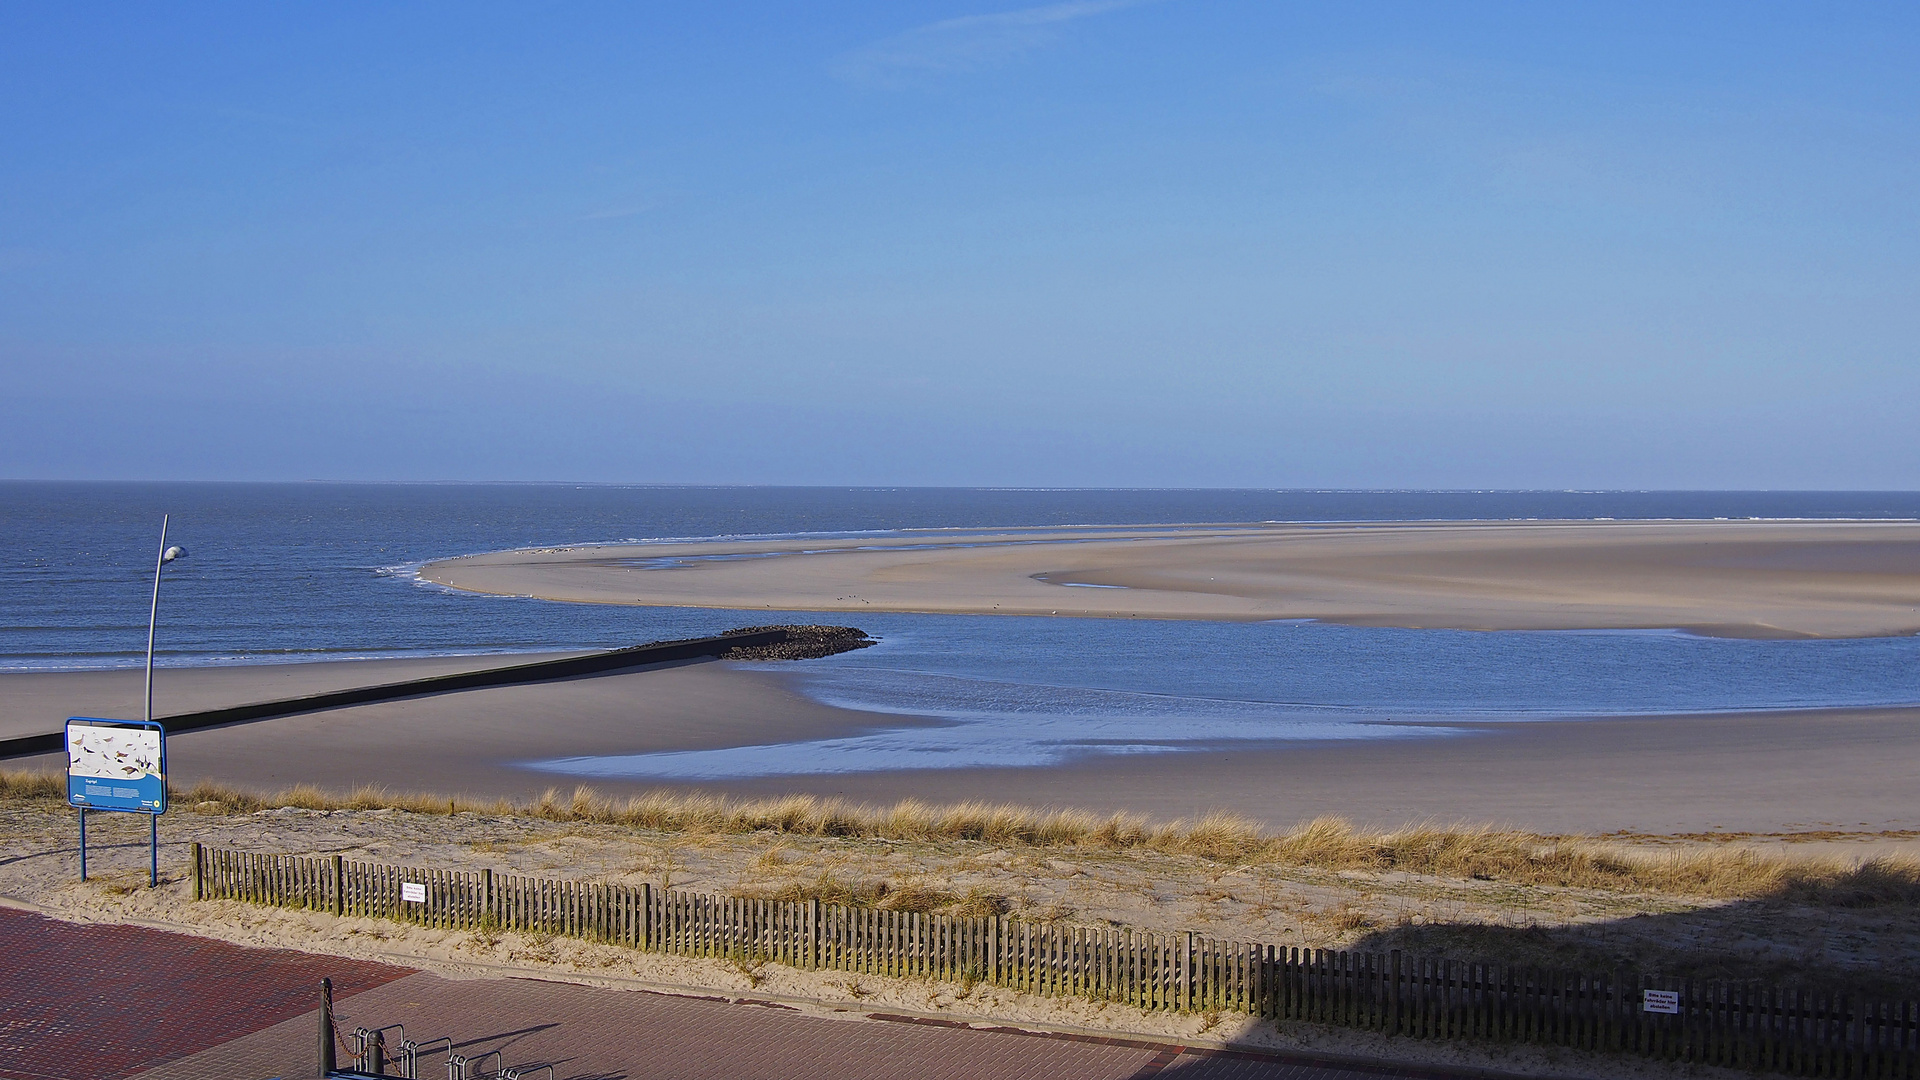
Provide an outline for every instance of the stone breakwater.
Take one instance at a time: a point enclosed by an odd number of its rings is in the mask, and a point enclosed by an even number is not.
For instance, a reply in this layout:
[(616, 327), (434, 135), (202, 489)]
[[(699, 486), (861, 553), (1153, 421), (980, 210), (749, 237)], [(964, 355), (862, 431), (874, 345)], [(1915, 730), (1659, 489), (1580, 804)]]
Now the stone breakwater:
[(730, 634), (761, 633), (771, 631), (783, 631), (787, 635), (784, 640), (769, 644), (736, 647), (721, 655), (720, 659), (750, 661), (815, 659), (868, 647), (877, 642), (865, 632), (851, 627), (824, 625), (781, 625), (739, 628), (726, 632)]
[[(711, 637), (647, 643), (643, 645), (363, 686), (353, 686), (297, 696), (264, 700), (160, 717), (169, 733), (277, 718), (406, 698), (623, 672), (659, 664), (713, 658), (752, 660), (793, 660), (822, 657), (875, 643), (861, 630), (834, 626), (750, 627)], [(60, 729), (0, 738), (0, 760), (61, 752), (64, 740)]]

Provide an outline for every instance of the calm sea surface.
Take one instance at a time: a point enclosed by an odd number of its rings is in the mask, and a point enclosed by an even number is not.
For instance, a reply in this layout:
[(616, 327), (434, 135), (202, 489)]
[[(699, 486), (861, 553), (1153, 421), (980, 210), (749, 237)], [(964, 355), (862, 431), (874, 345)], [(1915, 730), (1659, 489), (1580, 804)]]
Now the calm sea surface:
[[(507, 547), (687, 537), (867, 534), (908, 528), (1253, 521), (1583, 518), (1920, 518), (1920, 493), (1343, 492), (712, 488), (537, 485), (87, 484), (0, 482), (0, 670), (99, 669), (140, 663), (160, 513), (173, 514), (171, 539), (190, 553), (168, 569), (161, 600), (158, 663), (171, 666), (612, 647), (769, 621), (765, 612), (610, 607), (467, 595), (418, 584), (411, 571), (424, 560)], [(1445, 736), (1459, 720), (1920, 702), (1920, 638), (1766, 642), (1709, 640), (1670, 632), (1479, 633), (1358, 628), (1308, 623), (1255, 624), (918, 615), (775, 616), (856, 624), (884, 639), (880, 646), (796, 668), (808, 693), (831, 703), (940, 721), (799, 746), (540, 763), (564, 773), (688, 778), (883, 768), (1044, 763), (1090, 753), (1138, 753), (1297, 739)]]

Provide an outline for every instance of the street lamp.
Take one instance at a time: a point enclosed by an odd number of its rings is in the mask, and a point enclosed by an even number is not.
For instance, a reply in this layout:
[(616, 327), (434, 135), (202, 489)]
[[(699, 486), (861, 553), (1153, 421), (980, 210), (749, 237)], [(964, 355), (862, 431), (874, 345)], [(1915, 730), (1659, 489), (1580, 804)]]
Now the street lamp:
[(166, 540), (170, 515), (163, 514), (163, 525), (154, 578), (146, 659), (145, 698), (144, 720), (152, 722), (153, 682), (153, 659), (158, 596), (162, 570), (166, 564), (185, 556), (185, 550), (177, 546), (168, 547)]
[[(69, 719), (67, 731), (69, 798), (79, 809), (79, 861), (81, 882), (87, 880), (87, 814), (95, 795), (111, 795), (105, 810), (147, 811), (150, 838), (149, 887), (157, 886), (158, 839), (157, 819), (166, 806), (164, 729), (152, 722), (153, 684), (153, 661), (159, 589), (163, 566), (186, 555), (184, 548), (166, 545), (170, 515), (163, 515), (162, 530), (155, 571), (150, 613), (146, 660), (144, 719), (149, 730), (159, 729), (157, 772), (161, 786), (151, 801), (144, 798), (138, 776), (133, 789), (109, 788), (96, 790), (89, 785), (85, 795), (76, 795), (73, 783), (78, 757), (75, 753), (74, 726), (76, 722), (85, 726), (134, 727), (131, 723), (77, 718)], [(82, 777), (102, 775), (98, 773), (80, 773)]]
[[(168, 546), (166, 541), (170, 515), (163, 514), (163, 524), (153, 586), (146, 660), (144, 720), (152, 722), (153, 684), (153, 658), (158, 596), (162, 572), (166, 564), (185, 556), (185, 550), (177, 546)], [(149, 815), (150, 831), (150, 866), (149, 887), (157, 886), (157, 812)], [(82, 815), (83, 841), (84, 846), (84, 809)]]

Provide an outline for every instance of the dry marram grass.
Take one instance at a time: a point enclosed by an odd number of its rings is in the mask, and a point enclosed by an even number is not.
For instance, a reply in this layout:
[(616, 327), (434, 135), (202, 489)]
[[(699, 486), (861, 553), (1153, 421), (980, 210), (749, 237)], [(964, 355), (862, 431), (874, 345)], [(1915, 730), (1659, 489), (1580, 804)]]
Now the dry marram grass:
[[(1858, 861), (1780, 856), (1739, 849), (1688, 849), (1656, 854), (1624, 850), (1595, 839), (1548, 836), (1486, 826), (1421, 825), (1392, 831), (1363, 830), (1340, 818), (1322, 817), (1276, 835), (1233, 813), (1213, 813), (1193, 822), (1152, 823), (1140, 816), (974, 802), (936, 806), (912, 800), (879, 807), (800, 795), (757, 800), (659, 792), (616, 802), (581, 786), (568, 797), (551, 790), (533, 803), (486, 802), (364, 788), (342, 796), (304, 785), (265, 797), (222, 786), (202, 784), (172, 795), (177, 807), (205, 812), (242, 813), (283, 806), (320, 810), (400, 810), (424, 814), (476, 813), (632, 827), (666, 833), (761, 833), (906, 841), (979, 841), (995, 845), (1182, 854), (1222, 863), (1314, 867), (1333, 871), (1404, 872), (1463, 879), (1726, 899), (1774, 898), (1839, 907), (1920, 903), (1920, 861), (1887, 857)], [(884, 895), (875, 883), (839, 880), (827, 875), (806, 887), (807, 897), (856, 900), (911, 910), (942, 908), (964, 901), (967, 909), (985, 913), (1003, 899), (946, 895)], [(64, 780), (57, 774), (0, 771), (0, 797), (10, 801), (63, 800)]]

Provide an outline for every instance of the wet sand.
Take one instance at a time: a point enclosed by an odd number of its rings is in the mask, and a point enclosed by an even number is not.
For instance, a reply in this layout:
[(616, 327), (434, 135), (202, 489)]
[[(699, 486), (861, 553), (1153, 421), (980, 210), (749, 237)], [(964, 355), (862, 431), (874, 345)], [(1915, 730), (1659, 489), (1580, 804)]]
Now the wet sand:
[[(159, 719), (178, 714), (493, 667), (576, 654), (554, 653), (270, 664), (155, 669), (154, 715)], [(0, 739), (60, 730), (66, 718), (140, 719), (144, 705), (145, 672), (141, 668), (68, 672), (0, 672)]]
[[(563, 756), (695, 749), (821, 738), (916, 721), (820, 706), (787, 689), (776, 677), (711, 661), (691, 661), (579, 678), (415, 697), (180, 733), (168, 737), (168, 778), (178, 789), (206, 779), (264, 793), (304, 782), (341, 792), (363, 785), (474, 797), (532, 798), (551, 787), (571, 792), (577, 780), (516, 767), (518, 761)], [(492, 657), (181, 669), (156, 674), (156, 713), (270, 699), (296, 693), (376, 683), (527, 659)], [(127, 696), (127, 671), (0, 674), (0, 729), (57, 730), (67, 713), (49, 709), (50, 703), (112, 701)], [(61, 755), (39, 755), (4, 762), (10, 768), (64, 769)], [(132, 672), (133, 713), (137, 717), (140, 673)]]
[(1686, 522), (1414, 523), (930, 531), (866, 540), (717, 541), (497, 552), (432, 563), (421, 572), (430, 581), (466, 590), (585, 602), (797, 611), (889, 611), (1238, 620), (1313, 618), (1359, 625), (1469, 629), (1681, 628), (1709, 635), (1770, 638), (1904, 635), (1920, 632), (1920, 522)]
[(1871, 834), (1912, 831), (1913, 836), (1871, 838), (1872, 847), (1920, 852), (1920, 786), (1912, 782), (1912, 763), (1920, 758), (1920, 707), (1562, 720), (1464, 725), (1472, 733), (1453, 737), (1301, 743), (1278, 748), (1096, 757), (1052, 768), (943, 770), (774, 778), (704, 784), (702, 789), (757, 796), (798, 791), (878, 802), (909, 796), (943, 802), (978, 798), (1145, 813), (1161, 820), (1225, 809), (1280, 829), (1327, 813), (1385, 829), (1422, 821), (1499, 824), (1555, 834), (1846, 833), (1866, 842)]
[[(1105, 757), (1054, 768), (938, 770), (771, 778), (698, 785), (699, 790), (750, 796), (803, 792), (871, 802), (976, 800), (1133, 811), (1164, 819), (1228, 809), (1278, 828), (1327, 813), (1386, 828), (1420, 820), (1491, 822), (1551, 833), (1838, 833), (1848, 849), (1920, 849), (1920, 838), (1878, 835), (1920, 829), (1920, 785), (1912, 784), (1912, 763), (1920, 758), (1920, 707), (1482, 724), (1457, 737), (1294, 744), (1281, 748)], [(536, 758), (698, 749), (826, 738), (917, 721), (818, 705), (789, 688), (785, 672), (705, 661), (600, 676), (444, 694), (185, 733), (169, 739), (170, 776), (177, 786), (209, 779), (264, 793), (304, 782), (340, 792), (368, 783), (399, 791), (529, 799), (550, 788), (571, 792), (577, 781), (516, 765)], [(468, 660), (300, 665), (160, 672), (156, 688), (162, 701), (216, 704), (278, 696), (290, 684), (315, 689), (424, 673)], [(127, 672), (0, 675), (0, 724), (46, 709), (26, 702), (101, 700), (124, 692)], [(595, 790), (623, 796), (672, 785), (596, 780)], [(62, 768), (59, 756), (6, 761), (6, 767)]]

